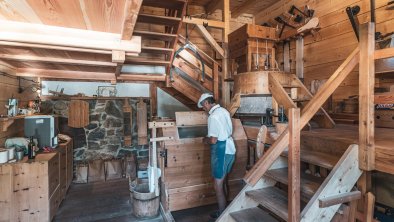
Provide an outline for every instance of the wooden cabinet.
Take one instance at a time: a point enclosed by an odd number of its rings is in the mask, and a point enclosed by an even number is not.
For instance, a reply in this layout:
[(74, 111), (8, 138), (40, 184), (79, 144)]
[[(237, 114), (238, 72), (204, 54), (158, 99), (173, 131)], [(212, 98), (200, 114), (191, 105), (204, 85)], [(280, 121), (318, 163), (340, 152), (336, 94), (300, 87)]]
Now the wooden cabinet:
[(51, 221), (56, 213), (59, 206), (64, 197), (69, 186), (72, 180), (72, 140), (67, 143), (60, 145), (56, 152), (40, 154), (33, 160), (28, 160), (26, 156), (21, 162), (0, 165), (0, 221)]

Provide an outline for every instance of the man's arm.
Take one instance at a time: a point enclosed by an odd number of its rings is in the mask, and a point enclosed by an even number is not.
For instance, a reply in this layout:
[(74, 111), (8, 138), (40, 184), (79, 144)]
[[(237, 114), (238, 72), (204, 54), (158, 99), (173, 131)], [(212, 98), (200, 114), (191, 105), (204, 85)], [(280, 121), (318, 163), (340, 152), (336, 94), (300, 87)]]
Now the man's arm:
[(208, 144), (216, 144), (218, 139), (217, 137), (204, 137), (203, 139), (203, 143)]

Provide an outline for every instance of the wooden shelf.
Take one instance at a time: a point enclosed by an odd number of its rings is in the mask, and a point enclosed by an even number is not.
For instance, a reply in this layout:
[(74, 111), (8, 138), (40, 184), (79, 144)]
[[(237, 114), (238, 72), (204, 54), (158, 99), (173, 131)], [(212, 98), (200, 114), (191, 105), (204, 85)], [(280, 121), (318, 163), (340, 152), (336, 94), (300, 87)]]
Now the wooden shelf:
[(18, 115), (20, 116), (8, 117), (0, 117), (0, 127), (1, 131), (5, 132), (9, 129), (7, 128), (12, 125), (16, 119), (23, 119), (27, 116), (25, 115)]

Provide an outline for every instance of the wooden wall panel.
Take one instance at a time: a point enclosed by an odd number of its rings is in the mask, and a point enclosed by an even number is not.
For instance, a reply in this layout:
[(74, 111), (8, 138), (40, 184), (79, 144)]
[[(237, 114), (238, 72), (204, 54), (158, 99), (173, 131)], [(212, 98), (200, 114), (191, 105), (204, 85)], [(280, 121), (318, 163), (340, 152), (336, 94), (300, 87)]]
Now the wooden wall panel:
[[(361, 9), (358, 18), (360, 23), (364, 23), (370, 21), (370, 0), (356, 0), (342, 1), (338, 0), (328, 1), (310, 1), (302, 0), (288, 1), (282, 0), (258, 14), (257, 13), (255, 19), (256, 23), (271, 21), (281, 13), (288, 10), (293, 4), (299, 7), (307, 5), (316, 10), (315, 14), (319, 19), (321, 28), (317, 34), (313, 35), (308, 35), (304, 37), (304, 52), (305, 68), (304, 70), (305, 82), (309, 89), (312, 80), (319, 79), (327, 79), (339, 66), (342, 62), (357, 45), (357, 40), (349, 21), (345, 10), (347, 6), (359, 5)], [(394, 13), (386, 8), (387, 1), (383, 0), (376, 0), (376, 29), (383, 34), (394, 31)], [(341, 100), (349, 96), (358, 94), (358, 65), (351, 74), (335, 92), (333, 95), (333, 100)], [(295, 73), (295, 42), (293, 39), (290, 44), (291, 71)], [(277, 60), (279, 64), (283, 64), (283, 45), (278, 45), (277, 50)], [(386, 82), (384, 86), (394, 84), (394, 80)]]
[[(33, 82), (21, 79), (21, 85), (23, 89), (25, 89), (23, 93), (19, 94), (18, 91), (18, 81), (16, 78), (3, 75), (0, 75), (0, 115), (6, 115), (8, 110), (4, 107), (8, 103), (8, 99), (12, 97), (19, 99), (19, 107), (26, 107), (28, 101), (36, 98), (37, 94), (31, 91), (31, 86)], [(17, 136), (23, 136), (23, 120), (17, 120), (9, 127), (7, 132), (0, 131), (0, 147), (4, 145), (6, 138)]]

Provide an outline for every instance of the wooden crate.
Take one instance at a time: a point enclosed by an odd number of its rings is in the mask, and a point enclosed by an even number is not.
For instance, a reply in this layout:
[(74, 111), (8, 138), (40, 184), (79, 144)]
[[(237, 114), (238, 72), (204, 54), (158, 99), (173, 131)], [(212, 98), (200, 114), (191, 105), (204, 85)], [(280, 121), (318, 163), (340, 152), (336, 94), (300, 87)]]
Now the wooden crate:
[(237, 73), (241, 73), (245, 72), (266, 70), (264, 66), (267, 54), (271, 57), (268, 62), (272, 70), (275, 65), (275, 41), (277, 40), (275, 28), (266, 27), (262, 26), (249, 24), (245, 24), (245, 25), (233, 32), (229, 36), (229, 47), (230, 57), (238, 65)]
[[(200, 126), (207, 123), (207, 115), (202, 112), (184, 112), (180, 113), (176, 113), (176, 126), (161, 129), (164, 137), (170, 136), (176, 139), (164, 142), (164, 148), (167, 154), (167, 160), (161, 158), (159, 164), (162, 171), (162, 175), (161, 179), (163, 183), (161, 192), (162, 196), (161, 198), (163, 206), (167, 210), (173, 211), (211, 204), (216, 202), (215, 192), (212, 184), (213, 180), (210, 167), (210, 146), (202, 143), (202, 137), (184, 138), (179, 138), (178, 127), (187, 127)], [(233, 136), (237, 149), (236, 156), (236, 160), (229, 176), (230, 181), (237, 181), (230, 183), (230, 196), (235, 196), (242, 188), (243, 184), (240, 182), (245, 174), (247, 161), (247, 138), (239, 119), (233, 119), (233, 127), (234, 129)]]

